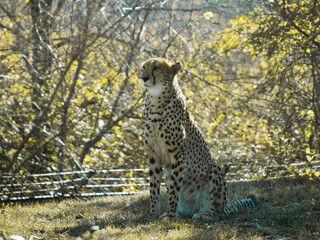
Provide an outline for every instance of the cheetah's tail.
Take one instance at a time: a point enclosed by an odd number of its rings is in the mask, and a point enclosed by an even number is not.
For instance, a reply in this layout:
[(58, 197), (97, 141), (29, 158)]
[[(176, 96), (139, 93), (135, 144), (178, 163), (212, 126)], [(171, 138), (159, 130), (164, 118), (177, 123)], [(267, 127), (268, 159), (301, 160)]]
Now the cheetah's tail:
[(233, 213), (237, 213), (241, 211), (247, 211), (258, 206), (258, 202), (255, 196), (254, 195), (250, 195), (245, 199), (241, 200), (237, 200), (230, 203), (225, 206), (223, 215), (226, 216)]

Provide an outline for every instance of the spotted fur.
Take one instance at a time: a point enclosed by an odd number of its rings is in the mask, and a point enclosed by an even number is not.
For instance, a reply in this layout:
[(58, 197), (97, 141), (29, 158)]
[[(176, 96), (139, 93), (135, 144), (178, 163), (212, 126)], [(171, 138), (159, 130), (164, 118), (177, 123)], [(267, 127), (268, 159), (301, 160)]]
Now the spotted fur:
[(157, 216), (160, 214), (159, 205), (159, 199), (161, 175), (164, 168), (167, 189), (169, 194), (167, 216), (172, 217), (176, 215), (177, 210), (182, 214), (188, 216), (211, 213), (220, 217), (226, 204), (226, 190), (225, 173), (221, 168), (218, 163), (214, 161), (200, 131), (189, 114), (186, 105), (185, 98), (178, 84), (177, 74), (181, 69), (183, 65), (179, 62), (175, 63), (163, 58), (153, 58), (144, 62), (142, 66), (142, 79), (148, 92), (146, 96), (142, 127), (143, 129), (143, 141), (145, 149), (149, 159), (150, 187), (150, 216)]

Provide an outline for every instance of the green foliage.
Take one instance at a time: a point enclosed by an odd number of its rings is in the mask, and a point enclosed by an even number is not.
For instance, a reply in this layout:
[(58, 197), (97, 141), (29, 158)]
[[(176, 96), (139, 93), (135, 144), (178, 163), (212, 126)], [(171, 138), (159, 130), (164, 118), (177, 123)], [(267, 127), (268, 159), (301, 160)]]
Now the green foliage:
[[(0, 143), (2, 154), (8, 158), (1, 158), (1, 170), (18, 172), (21, 167), (31, 172), (46, 172), (50, 170), (65, 170), (87, 166), (93, 167), (123, 165), (123, 154), (133, 153), (133, 146), (123, 141), (125, 134), (137, 136), (139, 129), (134, 118), (140, 117), (135, 112), (141, 105), (142, 89), (133, 87), (140, 84), (136, 76), (132, 76), (134, 49), (130, 44), (140, 37), (127, 38), (126, 33), (141, 34), (141, 29), (133, 27), (133, 23), (123, 21), (119, 28), (122, 18), (117, 16), (113, 12), (114, 5), (109, 1), (109, 12), (101, 12), (102, 2), (95, 4), (68, 1), (56, 3), (52, 1), (28, 1), (24, 7), (22, 2), (7, 1), (0, 6), (4, 11), (1, 24), (2, 37), (1, 46), (3, 54), (1, 68), (8, 70), (1, 77), (1, 110), (0, 121), (2, 126)], [(127, 125), (133, 124), (128, 131), (118, 132), (125, 120)], [(108, 22), (104, 23), (99, 20), (104, 18), (103, 14), (109, 14)], [(135, 147), (135, 153), (139, 148), (141, 154), (141, 147)], [(111, 35), (118, 38), (109, 40)], [(136, 14), (134, 21), (139, 21)], [(129, 41), (126, 45), (123, 41)]]
[[(230, 22), (232, 28), (224, 30), (215, 46), (218, 53), (238, 58), (233, 70), (239, 74), (241, 79), (235, 87), (243, 101), (240, 106), (249, 110), (250, 116), (253, 112), (254, 119), (248, 118), (255, 130), (246, 132), (243, 127), (239, 130), (244, 132), (243, 140), (253, 146), (258, 146), (263, 152), (255, 147), (254, 154), (258, 151), (263, 154), (267, 163), (275, 160), (279, 163), (287, 163), (295, 161), (306, 161), (315, 163), (319, 161), (320, 141), (319, 117), (320, 105), (319, 50), (320, 44), (318, 23), (320, 19), (318, 13), (319, 5), (318, 1), (275, 1), (274, 3), (266, 2), (264, 9), (258, 8), (246, 15), (240, 16)], [(239, 62), (237, 50), (241, 50), (245, 58), (245, 62)], [(319, 176), (319, 172), (309, 170), (307, 174)], [(251, 139), (255, 133), (259, 136), (258, 141)], [(240, 119), (244, 120), (242, 111)], [(238, 82), (234, 77), (233, 84)]]
[[(307, 168), (289, 167), (292, 173), (319, 176), (319, 171), (310, 167), (319, 160), (319, 95), (319, 3), (315, 1), (264, 1), (238, 1), (236, 6), (233, 1), (209, 1), (205, 3), (169, 1), (164, 4), (160, 1), (134, 1), (117, 3), (113, 1), (16, 1), (6, 0), (1, 3), (0, 42), (1, 59), (0, 66), (0, 171), (34, 173), (82, 168), (145, 168), (147, 164), (141, 142), (140, 122), (144, 90), (139, 79), (139, 67), (141, 62), (149, 57), (160, 56), (184, 62), (183, 72), (179, 74), (180, 84), (187, 99), (189, 109), (210, 145), (213, 154), (222, 164), (229, 162), (233, 165), (247, 165), (250, 171), (248, 177), (267, 177), (266, 166), (275, 163), (309, 162), (311, 166)], [(228, 22), (234, 13), (238, 16)]]

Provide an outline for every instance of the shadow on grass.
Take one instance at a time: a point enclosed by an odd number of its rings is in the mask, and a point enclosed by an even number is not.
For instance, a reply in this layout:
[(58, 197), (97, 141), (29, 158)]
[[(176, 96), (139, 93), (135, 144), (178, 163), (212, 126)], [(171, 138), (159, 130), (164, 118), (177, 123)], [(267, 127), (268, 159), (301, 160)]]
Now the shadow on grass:
[[(97, 208), (101, 212), (111, 212), (111, 215), (98, 215), (82, 219), (63, 229), (56, 230), (56, 233), (68, 234), (71, 238), (81, 236), (90, 230), (93, 225), (98, 225), (100, 229), (104, 229), (110, 226), (120, 230), (129, 227), (134, 229), (145, 225), (148, 231), (152, 232), (155, 226), (165, 233), (175, 229), (195, 229), (190, 236), (183, 239), (208, 239), (209, 236), (214, 236), (215, 232), (228, 233), (225, 237), (230, 238), (237, 236), (259, 236), (271, 238), (300, 236), (301, 237), (308, 236), (312, 239), (319, 236), (320, 196), (320, 183), (319, 179), (311, 181), (306, 179), (299, 178), (293, 179), (266, 180), (248, 183), (234, 184), (229, 184), (231, 199), (240, 198), (244, 198), (249, 193), (253, 193), (258, 198), (259, 206), (251, 211), (228, 216), (225, 220), (219, 221), (192, 220), (188, 218), (181, 217), (172, 221), (168, 220), (148, 218), (149, 200), (147, 195), (136, 197), (125, 197), (101, 199), (97, 199), (97, 201), (80, 202), (81, 207), (86, 208)], [(163, 193), (161, 196), (161, 203), (166, 203), (166, 197)], [(162, 213), (166, 206), (162, 206)], [(124, 230), (121, 234), (125, 234)]]
[[(99, 226), (99, 229), (103, 229), (109, 226), (117, 228), (124, 229), (129, 225), (133, 227), (146, 224), (155, 219), (151, 219), (148, 215), (149, 200), (147, 196), (142, 196), (129, 202), (127, 201), (122, 201), (121, 197), (103, 198), (97, 198), (97, 200), (93, 202), (91, 201), (86, 202), (82, 201), (78, 202), (80, 203), (82, 208), (87, 209), (95, 208), (100, 210), (100, 214), (95, 215), (88, 218), (84, 217), (84, 218), (73, 222), (75, 223), (71, 224), (76, 226), (67, 226), (62, 229), (56, 229), (54, 233), (61, 234), (67, 234), (71, 237), (77, 237), (81, 236), (90, 230), (92, 226)], [(106, 212), (112, 212), (112, 215), (107, 215)], [(114, 202), (110, 199), (114, 198), (116, 200)], [(127, 196), (122, 199), (124, 200), (127, 199)]]
[[(74, 227), (69, 227), (55, 232), (59, 234), (67, 233), (71, 237), (78, 237), (90, 231), (92, 226), (99, 226), (99, 229), (103, 229), (109, 226), (112, 226), (116, 228), (125, 229), (128, 224), (128, 221), (124, 219), (125, 220), (117, 219), (110, 219), (106, 220), (98, 220), (93, 224), (89, 222), (82, 222), (78, 224), (78, 225)], [(138, 217), (140, 218), (131, 219), (130, 222), (131, 226), (137, 226), (141, 224), (146, 224), (150, 221), (143, 217)]]

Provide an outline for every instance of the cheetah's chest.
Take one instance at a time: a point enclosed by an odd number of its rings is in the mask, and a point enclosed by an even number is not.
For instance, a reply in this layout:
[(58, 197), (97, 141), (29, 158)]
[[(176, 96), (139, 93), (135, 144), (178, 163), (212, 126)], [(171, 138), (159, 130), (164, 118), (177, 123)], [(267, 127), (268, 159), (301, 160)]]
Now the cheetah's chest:
[(185, 137), (185, 133), (183, 123), (183, 110), (184, 108), (183, 99), (180, 99), (176, 96), (168, 98), (160, 97), (159, 98), (151, 97), (147, 98), (146, 104), (143, 116), (143, 135), (145, 147), (146, 147), (153, 151), (161, 162), (163, 167), (170, 169), (173, 162), (172, 156), (182, 148)]
[(164, 136), (163, 126), (163, 121), (159, 120), (160, 121), (151, 121), (153, 120), (145, 122), (143, 130), (143, 136), (145, 144), (148, 148), (152, 149), (157, 156), (161, 161), (162, 166), (166, 167), (170, 167), (171, 165), (171, 158), (167, 148)]

